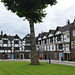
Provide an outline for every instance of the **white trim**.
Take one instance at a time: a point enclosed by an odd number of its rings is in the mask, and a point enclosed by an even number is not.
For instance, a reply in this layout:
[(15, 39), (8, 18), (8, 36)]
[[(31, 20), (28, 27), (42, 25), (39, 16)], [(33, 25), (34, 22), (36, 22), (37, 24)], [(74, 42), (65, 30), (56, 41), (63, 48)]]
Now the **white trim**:
[(27, 37), (30, 37), (28, 34)]
[(56, 35), (61, 34), (61, 31), (58, 31), (54, 34)]
[(54, 36), (53, 34), (49, 34), (48, 38), (49, 37)]
[(40, 40), (41, 40), (41, 38), (37, 39)]
[(48, 37), (44, 36), (43, 39), (46, 39)]

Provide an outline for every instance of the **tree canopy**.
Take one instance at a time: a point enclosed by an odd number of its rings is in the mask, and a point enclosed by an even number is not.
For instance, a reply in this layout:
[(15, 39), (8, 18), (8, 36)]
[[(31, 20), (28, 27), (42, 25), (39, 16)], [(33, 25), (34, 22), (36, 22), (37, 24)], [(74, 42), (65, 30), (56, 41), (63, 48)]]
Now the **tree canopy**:
[(29, 22), (30, 21), (30, 17), (32, 17), (34, 21), (34, 23), (41, 22), (42, 22), (42, 18), (45, 17), (46, 14), (44, 10), (42, 9), (46, 8), (50, 3), (51, 6), (56, 4), (58, 2), (55, 0), (2, 0), (0, 1), (5, 3), (4, 4), (8, 10), (10, 10), (15, 13), (20, 17), (25, 17), (25, 20), (26, 18)]
[(29, 21), (30, 25), (30, 29), (31, 43), (31, 64), (34, 65), (39, 65), (38, 56), (36, 49), (35, 35), (34, 28), (34, 23), (42, 22), (42, 18), (45, 17), (46, 14), (44, 10), (42, 9), (45, 9), (48, 5), (52, 5), (51, 6), (56, 4), (58, 2), (55, 0), (1, 0), (4, 4), (7, 9), (13, 11), (11, 12), (16, 13), (19, 17), (23, 17)]

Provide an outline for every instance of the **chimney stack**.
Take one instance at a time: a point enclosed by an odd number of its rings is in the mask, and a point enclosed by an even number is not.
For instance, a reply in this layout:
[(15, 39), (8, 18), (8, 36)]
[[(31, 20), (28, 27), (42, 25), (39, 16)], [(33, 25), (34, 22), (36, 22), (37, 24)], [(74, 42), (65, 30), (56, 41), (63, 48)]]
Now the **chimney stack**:
[(75, 25), (75, 15), (74, 17), (74, 27)]
[(1, 31), (1, 36), (3, 36), (3, 31)]
[(70, 24), (70, 20), (68, 18), (67, 24)]

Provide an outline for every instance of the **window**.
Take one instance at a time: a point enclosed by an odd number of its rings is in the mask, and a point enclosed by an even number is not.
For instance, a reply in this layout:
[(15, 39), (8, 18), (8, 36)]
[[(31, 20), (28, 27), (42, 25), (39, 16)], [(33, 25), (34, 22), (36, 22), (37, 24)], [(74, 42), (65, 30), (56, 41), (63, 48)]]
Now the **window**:
[(19, 41), (14, 41), (14, 44), (19, 44)]
[(2, 40), (0, 40), (0, 45), (2, 42)]
[(43, 44), (46, 44), (46, 40), (43, 40)]
[(39, 42), (38, 40), (38, 44), (39, 46)]
[(69, 46), (69, 44), (66, 44), (67, 49)]
[(74, 49), (75, 47), (75, 40), (73, 43)]
[[(41, 45), (41, 41), (38, 41), (38, 45)], [(31, 43), (26, 43), (29, 44)]]
[(61, 43), (59, 46), (59, 49), (62, 49), (63, 47)]
[(44, 50), (46, 50), (46, 46), (44, 46)]
[(51, 36), (50, 41), (51, 42), (53, 42), (53, 38)]
[(19, 47), (14, 47), (14, 50), (19, 50)]
[(42, 45), (42, 49), (43, 51), (43, 47)]
[(43, 43), (44, 45), (44, 41), (43, 39)]
[(73, 41), (71, 41), (71, 48), (73, 48)]
[(46, 39), (46, 43), (48, 44), (48, 39)]
[(50, 37), (49, 39), (49, 44), (50, 42)]
[(42, 44), (43, 44), (42, 40), (41, 43)]
[(52, 45), (50, 45), (50, 50), (52, 50)]
[(22, 45), (25, 45), (25, 41), (24, 42), (23, 40)]
[(41, 42), (40, 40), (40, 44), (41, 46)]
[(47, 50), (49, 50), (49, 46), (47, 46)]
[(55, 57), (57, 57), (57, 53), (55, 53)]
[(46, 43), (46, 38), (45, 40), (45, 45)]
[(52, 51), (54, 49), (54, 45), (52, 45)]
[(60, 35), (58, 36), (57, 37), (57, 41), (61, 41), (61, 35)]
[(7, 44), (8, 42), (8, 40), (3, 40), (3, 44)]
[(75, 31), (73, 31), (73, 36), (75, 36)]
[(69, 38), (69, 35), (67, 35), (67, 38)]

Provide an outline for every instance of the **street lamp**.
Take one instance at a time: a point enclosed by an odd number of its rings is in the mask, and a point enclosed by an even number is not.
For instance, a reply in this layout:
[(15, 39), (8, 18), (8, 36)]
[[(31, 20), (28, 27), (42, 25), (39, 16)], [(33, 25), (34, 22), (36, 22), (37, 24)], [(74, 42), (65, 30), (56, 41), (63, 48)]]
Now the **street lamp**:
[(38, 47), (38, 58), (39, 56), (39, 45)]
[(50, 52), (50, 45), (49, 48), (49, 65), (51, 63)]

